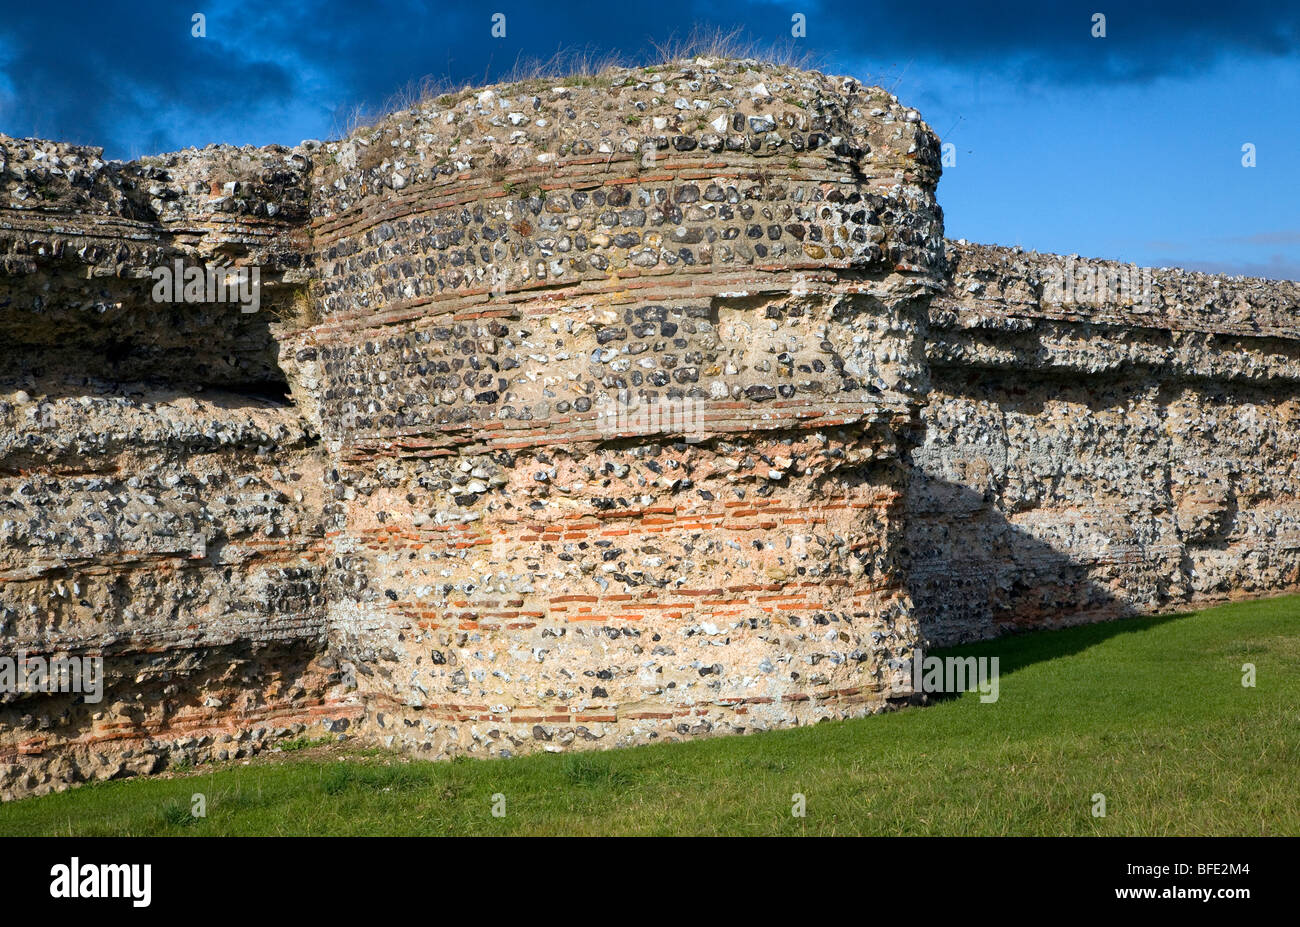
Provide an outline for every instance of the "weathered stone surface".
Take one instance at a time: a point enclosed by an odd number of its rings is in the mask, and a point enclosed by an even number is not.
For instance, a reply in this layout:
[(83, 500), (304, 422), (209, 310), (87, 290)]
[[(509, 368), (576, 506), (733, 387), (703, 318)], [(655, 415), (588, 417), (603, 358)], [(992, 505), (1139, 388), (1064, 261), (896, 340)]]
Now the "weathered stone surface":
[[(14, 692), (0, 696), (0, 798), (266, 749), (285, 736), (351, 736), (432, 756), (577, 749), (776, 727), (878, 711), (899, 700), (891, 687), (913, 647), (1295, 586), (1296, 285), (1157, 271), (1145, 291), (1120, 266), (943, 242), (937, 140), (913, 110), (855, 81), (743, 62), (704, 62), (494, 88), (434, 100), (339, 142), (266, 149), (211, 148), (119, 164), (91, 148), (0, 138), (0, 653), (102, 654), (108, 678), (104, 700)], [(154, 301), (150, 272), (175, 263), (259, 269), (261, 308)]]
[[(154, 771), (170, 762), (251, 755), (284, 734), (352, 711), (332, 708), (326, 689), (339, 678), (325, 653), (323, 466), (316, 426), (285, 399), (290, 390), (275, 335), (304, 293), (310, 259), (304, 230), (308, 159), (302, 150), (211, 148), (126, 164), (102, 161), (98, 150), (0, 136), (0, 478), (0, 657), (71, 655), (104, 659), (103, 701), (89, 702), (80, 694), (0, 693), (0, 798), (43, 791), (77, 781)], [(251, 315), (230, 304), (168, 304), (152, 300), (152, 267), (225, 263), (261, 269), (262, 311)]]
[[(325, 151), (313, 184), (314, 239), (324, 322), (300, 336), (317, 356), (322, 430), (339, 462), (326, 476), (336, 536), (331, 553), (331, 638), (340, 658), (354, 666), (364, 733), (403, 748), (488, 755), (758, 729), (870, 711), (886, 704), (890, 667), (915, 641), (898, 556), (908, 448), (926, 383), (920, 334), (927, 300), (943, 283), (941, 220), (933, 195), (938, 170), (936, 138), (886, 93), (846, 80), (728, 65), (618, 74), (603, 87), (500, 88), (441, 102)], [(629, 405), (658, 413), (644, 421), (618, 422)], [(775, 96), (751, 97), (757, 83)]]
[[(1300, 581), (1300, 514), (1296, 455), (1300, 445), (1300, 345), (1297, 328), (1300, 284), (1214, 276), (1175, 270), (1156, 270), (963, 244), (951, 246), (952, 283), (931, 305), (926, 350), (932, 385), (924, 413), (925, 441), (914, 453), (908, 508), (909, 581), (917, 622), (931, 641), (948, 642), (989, 636), (1009, 629), (1072, 623), (1294, 589)], [(1141, 281), (1132, 289), (1114, 283), (1123, 276)]]

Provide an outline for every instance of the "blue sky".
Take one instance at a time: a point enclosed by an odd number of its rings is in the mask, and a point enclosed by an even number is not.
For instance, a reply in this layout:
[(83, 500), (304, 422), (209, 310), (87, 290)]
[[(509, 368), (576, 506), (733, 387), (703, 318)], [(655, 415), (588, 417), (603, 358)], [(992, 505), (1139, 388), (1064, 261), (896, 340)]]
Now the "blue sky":
[[(950, 3), (660, 0), (653, 6), (598, 2), (265, 2), (202, 0), (46, 5), (0, 0), (0, 132), (102, 145), (110, 157), (126, 158), (212, 142), (265, 144), (335, 136), (354, 108), (373, 108), (425, 75), (454, 83), (491, 81), (509, 72), (519, 59), (547, 58), (559, 49), (645, 60), (655, 44), (699, 30), (739, 30), (744, 40), (807, 51), (820, 69), (880, 83), (920, 110), (940, 137), (956, 146), (957, 164), (947, 168), (939, 190), (949, 237), (1163, 265), (1300, 280), (1300, 2), (1062, 2)], [(791, 38), (791, 16), (806, 16), (807, 37)], [(206, 14), (206, 37), (190, 35), (194, 12)], [(506, 37), (490, 35), (494, 12), (506, 15)], [(1106, 14), (1106, 38), (1093, 38), (1093, 13)], [(1242, 166), (1242, 145), (1255, 145), (1256, 167)]]

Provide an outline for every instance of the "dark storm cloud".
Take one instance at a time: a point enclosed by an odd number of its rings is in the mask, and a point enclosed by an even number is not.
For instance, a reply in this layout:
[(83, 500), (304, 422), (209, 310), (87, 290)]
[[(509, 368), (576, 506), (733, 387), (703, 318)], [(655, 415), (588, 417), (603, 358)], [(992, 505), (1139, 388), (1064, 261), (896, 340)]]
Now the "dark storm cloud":
[[(317, 65), (333, 67), (358, 95), (368, 98), (391, 92), (409, 79), (430, 74), (480, 83), (505, 75), (519, 56), (544, 58), (558, 49), (617, 52), (634, 61), (653, 57), (654, 45), (674, 36), (684, 40), (695, 30), (725, 32), (740, 30), (740, 41), (806, 48), (828, 68), (869, 58), (978, 67), (1051, 81), (1090, 82), (1138, 81), (1205, 70), (1222, 57), (1295, 55), (1300, 47), (1300, 5), (1292, 0), (1261, 0), (1246, 6), (1227, 3), (1167, 2), (1115, 5), (1099, 0), (1065, 5), (1051, 0), (1011, 2), (865, 3), (857, 0), (720, 3), (663, 0), (651, 7), (579, 0), (551, 3), (493, 1), (485, 4), (374, 3), (361, 8), (345, 3), (325, 3), (306, 12), (299, 7), (261, 14), (265, 36)], [(505, 41), (489, 36), (491, 11), (506, 13), (509, 31)], [(807, 17), (807, 39), (796, 42), (790, 37), (791, 15), (798, 10)], [(1108, 6), (1105, 39), (1092, 36), (1094, 10)]]
[[(881, 4), (879, 8), (860, 3), (827, 3), (816, 17), (825, 17), (827, 30), (843, 37), (844, 45), (857, 41), (867, 54), (980, 66), (983, 70), (1007, 72), (1022, 78), (1034, 76), (1049, 82), (1094, 83), (1141, 81), (1192, 73), (1211, 67), (1222, 58), (1248, 56), (1275, 57), (1296, 55), (1300, 44), (1300, 5), (1291, 0), (1260, 0), (1254, 3), (1194, 2), (1114, 3), (1098, 0), (1082, 3), (1061, 3), (1051, 0), (993, 3)], [(1097, 38), (1092, 35), (1094, 12), (1105, 14), (1106, 37)], [(815, 21), (810, 14), (809, 38), (815, 38)]]
[[(176, 145), (178, 123), (240, 113), (255, 115), (263, 102), (286, 98), (294, 91), (294, 72), (237, 33), (203, 39), (191, 38), (191, 5), (145, 0), (116, 11), (111, 4), (69, 8), (10, 3), (0, 19), (0, 70), (12, 88), (0, 107), (0, 130), (12, 134), (33, 134), (113, 148)], [(214, 11), (209, 11), (209, 29), (214, 28)]]
[[(100, 3), (80, 9), (7, 1), (0, 22), (0, 71), (12, 88), (0, 97), (0, 130), (106, 145), (112, 154), (204, 143), (214, 127), (238, 119), (253, 132), (285, 132), (281, 113), (292, 111), (326, 123), (355, 104), (374, 106), (413, 80), (429, 74), (455, 82), (488, 82), (509, 73), (519, 58), (545, 58), (561, 48), (642, 59), (653, 54), (652, 40), (687, 36), (693, 29), (740, 30), (745, 40), (790, 45), (790, 16), (797, 11), (807, 15), (807, 39), (800, 42), (830, 71), (877, 62), (970, 68), (1022, 80), (1095, 83), (1141, 81), (1204, 70), (1225, 57), (1294, 55), (1300, 38), (1300, 4), (1267, 0), (1249, 4), (1152, 2), (1124, 8), (1099, 0), (1084, 5), (1047, 2), (975, 3), (752, 2), (727, 4), (690, 0), (663, 0), (652, 7), (604, 2), (425, 3), (397, 0), (373, 2), (270, 3), (229, 0), (185, 4), (148, 0), (128, 4)], [(190, 15), (196, 6), (208, 15), (208, 38), (190, 38)], [(1107, 39), (1091, 37), (1091, 15), (1097, 7), (1107, 14)], [(493, 11), (507, 14), (507, 39), (493, 39), (489, 31)]]

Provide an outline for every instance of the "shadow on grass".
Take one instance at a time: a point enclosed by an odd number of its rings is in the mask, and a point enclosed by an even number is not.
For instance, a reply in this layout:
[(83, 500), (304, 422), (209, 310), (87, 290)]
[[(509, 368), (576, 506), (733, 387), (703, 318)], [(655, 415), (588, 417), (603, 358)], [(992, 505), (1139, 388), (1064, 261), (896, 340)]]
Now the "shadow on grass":
[(1098, 623), (1052, 630), (1036, 631), (1029, 630), (1013, 632), (994, 639), (958, 644), (926, 652), (938, 656), (999, 657), (999, 674), (1006, 675), (1039, 662), (1050, 661), (1081, 653), (1121, 635), (1146, 632), (1160, 626), (1194, 615), (1194, 611), (1169, 615), (1119, 618)]

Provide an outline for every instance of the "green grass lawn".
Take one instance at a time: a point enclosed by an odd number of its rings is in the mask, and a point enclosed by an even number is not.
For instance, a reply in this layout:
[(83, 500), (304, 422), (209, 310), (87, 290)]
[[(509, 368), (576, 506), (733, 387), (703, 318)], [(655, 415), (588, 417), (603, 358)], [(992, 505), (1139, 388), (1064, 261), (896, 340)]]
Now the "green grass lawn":
[[(1185, 616), (1131, 620), (1013, 637), (964, 648), (960, 652), (1001, 658), (1000, 700), (985, 704), (974, 693), (926, 707), (800, 729), (604, 752), (432, 763), (371, 751), (303, 750), (249, 763), (205, 767), (186, 777), (114, 781), (0, 806), (0, 835), (333, 834), (931, 834), (1206, 835), (1300, 834), (1300, 595), (1220, 607)], [(207, 795), (207, 818), (195, 819), (188, 812), (195, 791)], [(1257, 687), (1242, 687), (1243, 662), (1257, 666)], [(806, 795), (806, 817), (792, 816), (792, 794)], [(1093, 794), (1106, 795), (1106, 817), (1093, 817)], [(505, 795), (505, 817), (492, 816), (493, 795)]]

